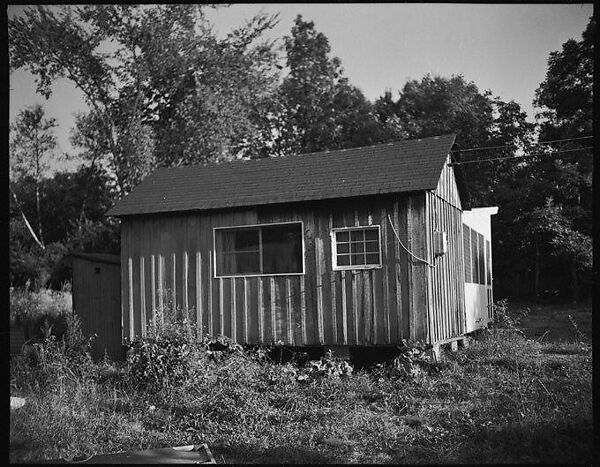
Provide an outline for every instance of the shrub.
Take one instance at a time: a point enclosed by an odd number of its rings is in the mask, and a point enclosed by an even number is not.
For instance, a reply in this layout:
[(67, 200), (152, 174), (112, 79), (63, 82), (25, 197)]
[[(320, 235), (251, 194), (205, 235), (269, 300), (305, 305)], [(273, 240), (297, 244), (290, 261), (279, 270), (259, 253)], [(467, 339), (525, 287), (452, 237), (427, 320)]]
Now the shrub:
[(11, 364), (11, 385), (16, 388), (23, 387), (31, 390), (43, 392), (58, 383), (62, 384), (65, 379), (77, 384), (80, 380), (93, 378), (95, 374), (95, 369), (90, 353), (91, 345), (93, 338), (87, 338), (82, 334), (80, 321), (78, 317), (67, 314), (65, 318), (66, 326), (65, 331), (60, 338), (52, 335), (49, 326), (43, 329), (44, 336), (43, 340), (25, 347), (23, 354), (15, 357)]
[(9, 291), (10, 309), (10, 325), (19, 325), (23, 328), (26, 338), (39, 342), (45, 338), (42, 329), (50, 330), (51, 334), (58, 338), (62, 337), (66, 330), (68, 317), (72, 314), (72, 299), (70, 291), (70, 284), (64, 283), (62, 291), (55, 291), (43, 288), (32, 290), (28, 281), (25, 288), (17, 288), (11, 287)]
[(519, 328), (522, 319), (528, 316), (531, 310), (528, 307), (520, 308), (509, 307), (508, 301), (505, 298), (497, 301), (492, 305), (494, 321), (490, 327), (494, 329), (501, 328), (516, 332), (523, 334), (522, 330)]

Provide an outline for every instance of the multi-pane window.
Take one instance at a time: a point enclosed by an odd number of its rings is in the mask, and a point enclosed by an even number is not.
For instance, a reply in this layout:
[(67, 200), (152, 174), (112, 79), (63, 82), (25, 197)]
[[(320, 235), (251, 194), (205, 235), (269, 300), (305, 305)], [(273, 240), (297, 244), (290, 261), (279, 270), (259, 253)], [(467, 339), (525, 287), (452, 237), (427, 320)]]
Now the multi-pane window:
[(220, 228), (215, 229), (215, 247), (216, 277), (246, 275), (293, 274), (303, 274), (303, 256), (302, 223), (286, 223), (284, 224), (272, 224), (248, 227)]
[(333, 229), (333, 265), (334, 269), (363, 269), (377, 267), (381, 267), (380, 231), (378, 226), (370, 226), (366, 227), (344, 228)]
[(463, 240), (464, 254), (465, 276), (465, 282), (485, 285), (486, 283), (491, 285), (491, 281), (489, 241), (484, 239), (483, 235), (463, 224)]

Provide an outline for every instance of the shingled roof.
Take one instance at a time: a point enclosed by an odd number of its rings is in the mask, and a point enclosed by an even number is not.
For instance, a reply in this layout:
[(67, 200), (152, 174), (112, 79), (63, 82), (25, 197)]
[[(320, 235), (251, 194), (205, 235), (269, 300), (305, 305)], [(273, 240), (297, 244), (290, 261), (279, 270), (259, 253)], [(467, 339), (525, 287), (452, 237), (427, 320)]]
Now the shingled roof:
[(357, 148), (251, 160), (240, 160), (217, 164), (157, 169), (106, 213), (108, 215), (119, 216), (261, 205), (435, 189), (447, 156), (454, 143), (455, 135), (445, 135), (433, 137)]

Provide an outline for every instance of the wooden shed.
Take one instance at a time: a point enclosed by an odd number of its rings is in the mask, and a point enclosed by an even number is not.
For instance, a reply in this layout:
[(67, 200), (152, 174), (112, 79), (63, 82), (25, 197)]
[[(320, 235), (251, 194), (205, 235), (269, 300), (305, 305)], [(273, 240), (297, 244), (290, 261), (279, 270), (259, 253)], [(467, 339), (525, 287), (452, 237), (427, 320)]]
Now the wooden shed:
[(460, 337), (467, 331), (463, 234), (464, 186), (449, 161), (455, 138), (454, 134), (373, 146), (257, 160), (243, 160), (203, 166), (157, 169), (106, 214), (121, 218), (121, 282), (123, 338), (131, 340), (143, 335), (156, 310), (166, 306), (178, 309), (208, 334), (228, 336), (242, 344), (277, 343), (292, 346), (392, 346), (406, 339), (436, 344)]
[(73, 303), (73, 311), (81, 320), (83, 334), (87, 336), (97, 334), (92, 346), (91, 352), (94, 359), (101, 359), (106, 352), (112, 360), (121, 360), (124, 355), (122, 340), (121, 305), (121, 286), (120, 259), (118, 255), (83, 253), (76, 253), (71, 255), (71, 261), (73, 273), (72, 293)]

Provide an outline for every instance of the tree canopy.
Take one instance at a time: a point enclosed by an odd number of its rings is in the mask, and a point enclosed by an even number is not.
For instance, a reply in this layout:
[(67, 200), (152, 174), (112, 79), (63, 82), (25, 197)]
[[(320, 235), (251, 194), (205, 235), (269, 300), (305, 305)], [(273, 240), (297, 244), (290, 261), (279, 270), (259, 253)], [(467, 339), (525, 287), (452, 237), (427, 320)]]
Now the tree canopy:
[[(500, 295), (542, 296), (547, 289), (578, 299), (591, 269), (592, 169), (591, 147), (595, 21), (591, 19), (580, 40), (570, 40), (549, 55), (547, 73), (533, 100), (539, 111), (535, 125), (515, 101), (505, 101), (458, 74), (448, 77), (429, 75), (399, 85), (397, 93), (387, 89), (372, 103), (346, 76), (340, 59), (333, 56), (328, 38), (300, 14), (280, 46), (263, 38), (277, 23), (277, 17), (259, 14), (220, 39), (205, 16), (207, 5), (114, 5), (27, 7), (22, 15), (9, 20), (10, 69), (27, 68), (34, 74), (39, 94), (48, 97), (57, 78), (69, 79), (82, 93), (90, 110), (78, 115), (70, 139), (83, 163), (75, 173), (58, 173), (49, 178), (44, 170), (55, 147), (55, 121), (44, 114), (43, 106), (23, 110), (11, 127), (11, 184), (10, 227), (11, 269), (14, 281), (22, 281), (40, 268), (51, 271), (61, 254), (76, 248), (104, 252), (118, 251), (117, 223), (102, 216), (110, 204), (127, 193), (156, 167), (198, 164), (241, 158), (256, 158), (370, 145), (390, 141), (456, 133), (458, 142), (451, 156), (467, 179), (473, 207), (499, 205), (499, 214), (493, 218), (496, 286)], [(40, 245), (49, 252), (39, 255)]]

